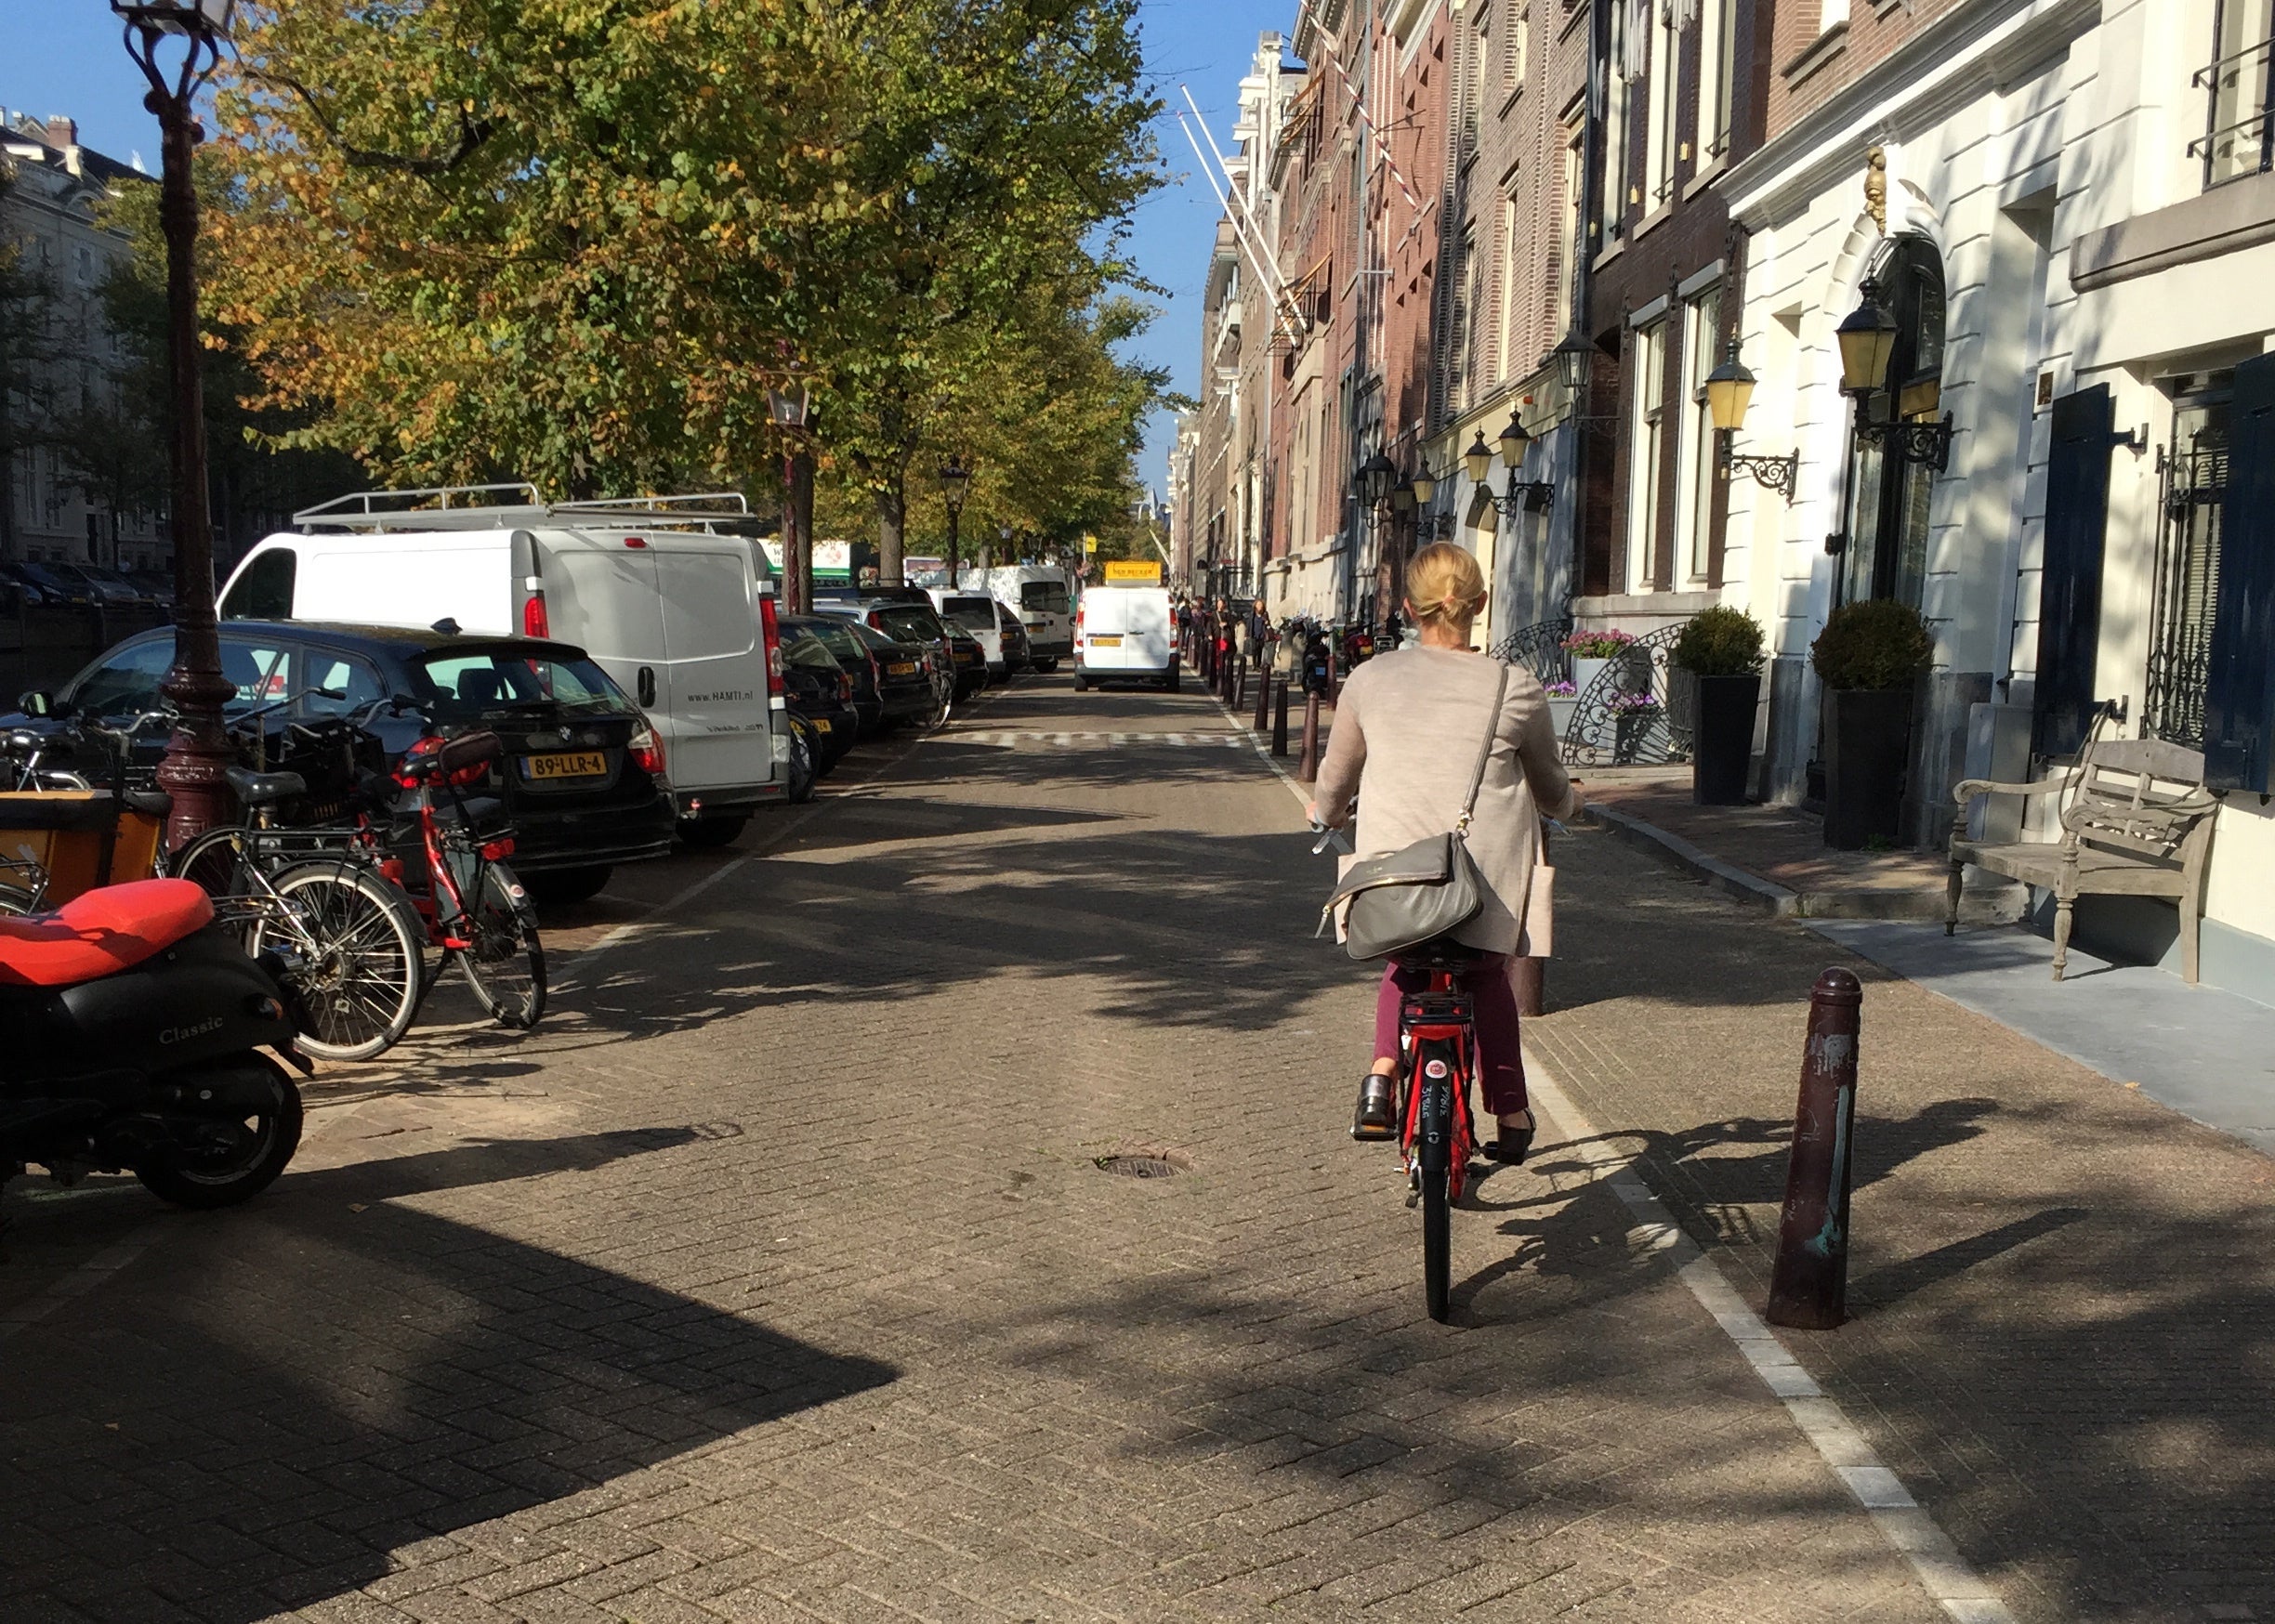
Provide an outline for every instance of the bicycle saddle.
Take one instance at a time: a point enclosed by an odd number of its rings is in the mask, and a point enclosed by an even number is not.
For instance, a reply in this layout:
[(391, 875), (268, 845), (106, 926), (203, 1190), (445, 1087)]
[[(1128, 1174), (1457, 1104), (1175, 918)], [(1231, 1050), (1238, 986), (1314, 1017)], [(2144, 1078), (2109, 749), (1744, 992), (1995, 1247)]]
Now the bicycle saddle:
[(242, 804), (247, 806), (269, 805), (303, 795), (307, 792), (306, 781), (300, 774), (288, 772), (259, 773), (239, 766), (232, 766), (225, 770), (224, 778)]
[(123, 794), (123, 804), (127, 810), (147, 816), (164, 818), (170, 814), (172, 804), (171, 794), (163, 789), (150, 788), (129, 788)]
[(1402, 967), (1410, 969), (1455, 972), (1466, 969), (1486, 955), (1481, 950), (1448, 938), (1440, 938), (1420, 944), (1393, 955), (1394, 962)]
[(19, 917), (0, 917), (0, 985), (58, 988), (93, 980), (141, 963), (206, 926), (214, 917), (213, 904), (204, 889), (189, 881), (168, 879), (135, 882), (87, 891), (53, 912)]

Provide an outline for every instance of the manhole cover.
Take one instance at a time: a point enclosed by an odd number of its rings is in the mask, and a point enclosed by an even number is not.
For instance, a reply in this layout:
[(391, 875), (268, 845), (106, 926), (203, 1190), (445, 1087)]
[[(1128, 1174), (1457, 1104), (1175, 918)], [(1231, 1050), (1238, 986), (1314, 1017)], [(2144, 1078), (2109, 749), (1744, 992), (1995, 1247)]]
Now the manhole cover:
[(1159, 1156), (1118, 1154), (1098, 1157), (1094, 1162), (1100, 1170), (1118, 1175), (1144, 1179), (1169, 1177), (1183, 1170), (1176, 1161)]

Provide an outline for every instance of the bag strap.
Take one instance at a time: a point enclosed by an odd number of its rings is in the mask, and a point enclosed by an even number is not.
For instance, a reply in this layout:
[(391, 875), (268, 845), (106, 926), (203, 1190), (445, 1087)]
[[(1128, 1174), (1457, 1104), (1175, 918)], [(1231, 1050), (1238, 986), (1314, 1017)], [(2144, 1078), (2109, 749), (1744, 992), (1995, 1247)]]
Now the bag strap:
[(1499, 675), (1492, 712), (1462, 811), (1454, 829), (1455, 835), (1465, 838), (1495, 740), (1508, 683), (1510, 665), (1496, 659)]

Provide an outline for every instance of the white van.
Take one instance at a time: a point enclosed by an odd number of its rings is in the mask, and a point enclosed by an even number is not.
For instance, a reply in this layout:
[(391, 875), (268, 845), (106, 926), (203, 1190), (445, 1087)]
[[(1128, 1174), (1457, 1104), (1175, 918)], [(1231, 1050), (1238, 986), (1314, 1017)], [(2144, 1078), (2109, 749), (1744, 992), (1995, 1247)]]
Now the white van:
[(1168, 590), (1164, 587), (1110, 585), (1092, 586), (1083, 596), (1075, 650), (1075, 688), (1082, 692), (1096, 683), (1115, 679), (1160, 681), (1167, 691), (1176, 692), (1180, 687), (1177, 653)]
[[(1073, 622), (1073, 585), (1066, 570), (1053, 566), (1020, 565), (993, 569), (985, 572), (985, 590), (1018, 611), (1030, 638), (1032, 662), (1037, 670), (1054, 671), (1059, 660), (1074, 656)], [(971, 571), (964, 577), (968, 588), (978, 572)]]
[(758, 805), (787, 795), (793, 746), (782, 683), (772, 571), (753, 542), (732, 531), (745, 522), (740, 495), (546, 504), (527, 484), (360, 493), (294, 515), (301, 532), (274, 534), (258, 543), (231, 574), (219, 599), (222, 616), (431, 628), (447, 620), (463, 633), (547, 636), (582, 647), (643, 709), (662, 740), (684, 841), (700, 845), (731, 842)]

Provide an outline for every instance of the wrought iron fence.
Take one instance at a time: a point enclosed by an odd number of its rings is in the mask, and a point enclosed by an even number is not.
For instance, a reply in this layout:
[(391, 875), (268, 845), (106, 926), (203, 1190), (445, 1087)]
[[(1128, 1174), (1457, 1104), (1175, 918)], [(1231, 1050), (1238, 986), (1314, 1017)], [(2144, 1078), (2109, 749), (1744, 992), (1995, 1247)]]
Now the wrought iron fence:
[(1696, 684), (1689, 672), (1673, 664), (1671, 656), (1683, 628), (1677, 625), (1649, 633), (1608, 662), (1577, 695), (1561, 751), (1567, 765), (1596, 767), (1667, 765), (1690, 760), (1696, 720)]
[(2204, 735), (2204, 711), (2217, 584), (2221, 520), (2228, 482), (2229, 453), (2225, 445), (2199, 440), (2189, 450), (2159, 457), (2162, 481), (2161, 525), (2152, 604), (2152, 644), (2148, 661), (2143, 719), (2147, 730), (2168, 741), (2201, 748)]

